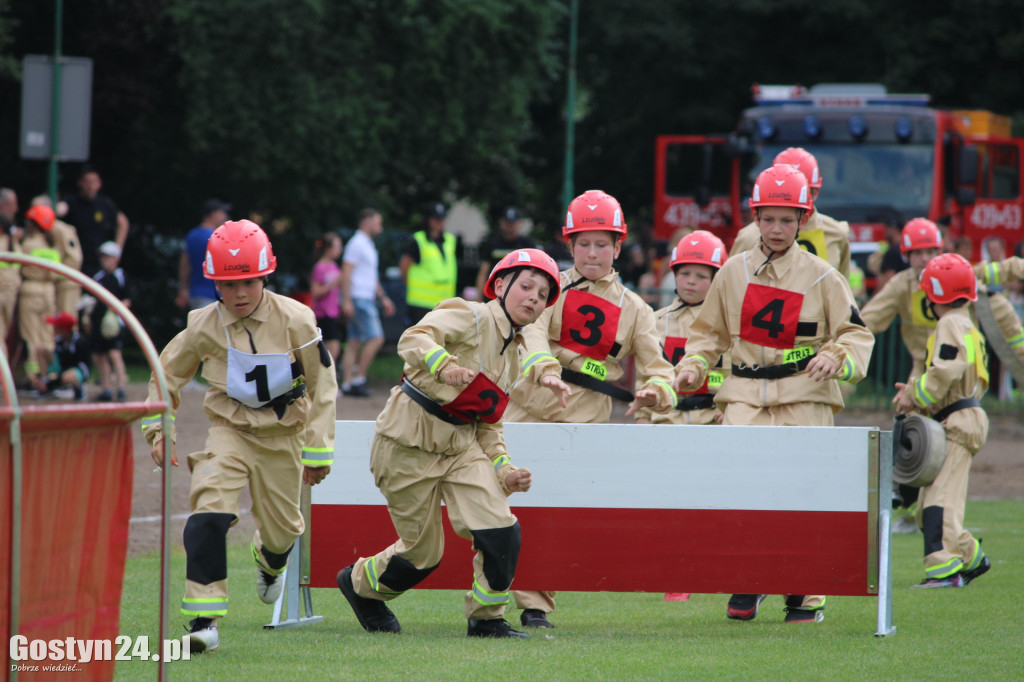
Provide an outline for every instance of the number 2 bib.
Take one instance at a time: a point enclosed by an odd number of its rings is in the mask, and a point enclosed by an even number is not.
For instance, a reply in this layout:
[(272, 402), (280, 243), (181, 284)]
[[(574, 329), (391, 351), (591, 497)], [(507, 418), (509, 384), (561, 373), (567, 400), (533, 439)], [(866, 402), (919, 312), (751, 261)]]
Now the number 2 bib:
[(798, 292), (749, 282), (744, 295), (741, 311), (739, 337), (745, 341), (772, 348), (787, 349), (794, 348), (798, 322), (804, 295)]
[[(685, 345), (688, 337), (665, 336), (664, 345), (664, 355), (669, 362), (674, 365), (678, 363), (685, 354)], [(705, 394), (709, 392), (709, 382), (713, 373), (710, 371), (702, 386), (695, 391), (681, 393), (688, 395)]]
[(501, 419), (509, 401), (508, 395), (495, 383), (482, 372), (478, 372), (474, 378), (455, 399), (440, 407), (446, 412), (467, 421), (473, 421), (477, 419), (490, 424), (496, 423)]
[(620, 307), (601, 297), (571, 288), (566, 294), (562, 312), (561, 335), (557, 342), (562, 346), (595, 360), (602, 361), (608, 357), (615, 342), (621, 311)]

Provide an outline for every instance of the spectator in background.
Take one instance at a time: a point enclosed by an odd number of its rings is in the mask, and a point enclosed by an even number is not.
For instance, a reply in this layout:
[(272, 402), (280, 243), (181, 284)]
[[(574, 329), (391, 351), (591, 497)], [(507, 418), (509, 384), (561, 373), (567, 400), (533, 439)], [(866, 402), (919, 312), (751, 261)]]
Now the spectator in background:
[[(97, 300), (90, 313), (90, 323), (89, 344), (98, 373), (101, 391), (97, 399), (106, 403), (115, 399), (120, 403), (126, 400), (125, 390), (127, 379), (122, 352), (124, 340), (124, 326), (119, 316), (104, 303)], [(99, 246), (99, 260), (102, 268), (94, 275), (94, 279), (109, 291), (127, 307), (131, 305), (127, 281), (123, 270), (118, 267), (121, 254), (120, 246), (108, 240)]]
[(952, 252), (960, 255), (969, 262), (973, 262), (973, 242), (971, 238), (965, 235), (954, 238), (952, 244)]
[(902, 226), (891, 223), (886, 226), (886, 245), (879, 265), (876, 290), (880, 290), (891, 277), (897, 273), (909, 268), (909, 263), (903, 256), (900, 246), (900, 242), (902, 231)]
[[(5, 342), (12, 323), (21, 281), (20, 268), (16, 264), (0, 262), (0, 344)], [(13, 229), (15, 218), (18, 211), (18, 202), (16, 193), (11, 188), (0, 188), (0, 251), (16, 251), (16, 241)]]
[(97, 169), (87, 165), (82, 168), (78, 180), (78, 193), (65, 198), (66, 212), (60, 217), (76, 228), (83, 255), (82, 271), (87, 274), (98, 272), (101, 268), (98, 255), (100, 245), (104, 242), (110, 240), (117, 244), (119, 250), (123, 249), (129, 229), (129, 220), (110, 197), (98, 193), (102, 187), (102, 181)]
[(311, 275), (310, 290), (312, 301), (311, 307), (316, 317), (316, 323), (321, 332), (324, 343), (335, 365), (341, 352), (341, 345), (345, 338), (345, 330), (341, 321), (340, 290), (344, 284), (343, 274), (338, 262), (342, 254), (343, 244), (340, 236), (332, 232), (326, 232), (315, 244), (314, 256), (315, 260)]
[(369, 367), (384, 342), (384, 334), (376, 304), (378, 298), (382, 303), (385, 316), (389, 317), (395, 313), (395, 306), (385, 293), (379, 281), (379, 257), (373, 240), (383, 232), (382, 217), (375, 209), (366, 208), (359, 213), (358, 228), (345, 249), (342, 269), (343, 275), (343, 312), (348, 321), (348, 339), (343, 356), (343, 376), (342, 393), (347, 396), (368, 397), (372, 394), (366, 386)]
[(200, 223), (187, 233), (183, 250), (179, 263), (179, 291), (174, 303), (179, 307), (193, 310), (203, 307), (216, 301), (217, 295), (213, 281), (203, 276), (203, 267), (208, 241), (215, 228), (228, 220), (232, 206), (216, 199), (209, 199), (202, 206)]
[(407, 322), (411, 327), (442, 301), (456, 296), (458, 269), (456, 236), (444, 231), (447, 211), (443, 204), (436, 202), (429, 205), (426, 212), (424, 229), (415, 232), (405, 245), (399, 264), (402, 278), (406, 285)]
[[(74, 270), (80, 270), (83, 262), (83, 255), (76, 229), (71, 225), (59, 219), (55, 219), (52, 230), (56, 248), (59, 252), (62, 264)], [(79, 300), (81, 296), (81, 287), (76, 282), (60, 276), (56, 282), (56, 306), (58, 312), (66, 312), (72, 315), (77, 315)], [(35, 196), (32, 200), (32, 206), (44, 206), (53, 210), (51, 199), (47, 194)]]
[(53, 397), (62, 399), (85, 400), (84, 387), (90, 375), (90, 355), (86, 339), (76, 329), (78, 320), (74, 314), (63, 311), (56, 315), (46, 317), (46, 322), (54, 328), (55, 350), (53, 360), (48, 368), (46, 386), (40, 386), (38, 390), (49, 392)]
[(515, 250), (536, 247), (533, 239), (521, 233), (522, 215), (518, 209), (510, 206), (505, 209), (499, 219), (499, 231), (492, 235), (481, 244), (479, 252), (480, 266), (476, 280), (477, 301), (485, 301), (484, 286), (494, 265), (510, 252)]

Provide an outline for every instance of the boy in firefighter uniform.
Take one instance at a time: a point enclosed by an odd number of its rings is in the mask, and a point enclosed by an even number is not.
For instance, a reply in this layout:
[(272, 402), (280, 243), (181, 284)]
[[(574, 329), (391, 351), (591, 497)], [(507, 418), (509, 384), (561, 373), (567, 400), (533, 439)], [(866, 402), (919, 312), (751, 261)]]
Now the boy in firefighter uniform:
[[(210, 386), (204, 398), (204, 410), (212, 422), (204, 449), (189, 455), (191, 513), (184, 530), (188, 580), (180, 611), (190, 619), (190, 643), (193, 653), (217, 649), (220, 642), (216, 621), (228, 612), (226, 533), (239, 519), (238, 497), (248, 483), (257, 527), (250, 549), (256, 566), (256, 592), (264, 603), (273, 604), (282, 591), (284, 571), (292, 544), (305, 528), (299, 505), (301, 484), (317, 485), (329, 472), (334, 450), (336, 379), (333, 365), (309, 307), (265, 289), (267, 276), (277, 268), (268, 236), (257, 224), (245, 220), (225, 222), (213, 232), (207, 246), (203, 275), (215, 281), (219, 302), (190, 312), (186, 328), (171, 340), (159, 357), (166, 376), (173, 412), (180, 403), (180, 392), (202, 364), (202, 374)], [(161, 416), (143, 418), (143, 430), (158, 466), (165, 462)], [(162, 397), (154, 378), (150, 380), (148, 401), (157, 402)]]
[[(921, 274), (930, 261), (939, 256), (943, 245), (942, 235), (935, 223), (925, 218), (913, 218), (903, 227), (900, 242), (901, 252), (910, 264), (909, 268), (895, 274), (863, 307), (862, 316), (867, 327), (875, 334), (884, 332), (896, 316), (900, 316), (900, 333), (904, 344), (913, 361), (913, 367), (907, 381), (912, 382), (924, 372), (928, 340), (936, 328), (937, 319), (926, 295), (919, 285)], [(1024, 363), (1024, 331), (1011, 303), (1001, 294), (991, 294), (989, 300), (996, 320), (1004, 336), (1018, 357)], [(980, 263), (973, 268), (976, 277), (983, 282), (998, 284), (1024, 279), (1024, 259), (1010, 258), (998, 263)], [(902, 504), (892, 528), (894, 533), (917, 533), (918, 525), (911, 520), (919, 489), (900, 485)], [(986, 296), (984, 286), (979, 283), (978, 290)]]
[[(731, 371), (714, 399), (723, 412), (723, 425), (833, 426), (833, 415), (844, 407), (837, 379), (854, 383), (864, 377), (874, 340), (862, 323), (847, 280), (830, 265), (800, 248), (796, 239), (800, 226), (807, 222), (812, 207), (807, 179), (789, 164), (779, 164), (759, 174), (751, 201), (761, 232), (761, 246), (729, 258), (712, 283), (703, 307), (691, 328), (684, 357), (677, 365), (676, 391), (693, 391), (702, 385), (722, 354), (729, 351)], [(786, 599), (786, 622), (817, 622), (824, 618), (825, 596), (816, 595), (789, 595)], [(737, 594), (730, 598), (726, 616), (741, 620), (753, 620), (765, 595)]]
[(989, 384), (984, 337), (971, 320), (968, 303), (977, 300), (976, 279), (969, 262), (957, 254), (946, 254), (932, 259), (923, 270), (920, 283), (938, 319), (934, 332), (928, 340), (924, 373), (908, 384), (895, 383), (899, 391), (893, 401), (899, 414), (921, 412), (941, 423), (945, 432), (945, 460), (934, 481), (920, 490), (917, 520), (924, 533), (924, 581), (913, 587), (926, 588), (962, 587), (989, 570), (992, 564), (979, 543), (963, 525), (969, 470), (974, 456), (985, 443), (989, 424), (987, 416), (979, 403)]
[[(397, 351), (405, 362), (402, 382), (392, 390), (386, 406), (377, 419), (369, 466), (386, 500), (399, 540), (372, 557), (363, 557), (337, 574), (338, 585), (364, 629), (370, 632), (400, 633), (399, 621), (385, 603), (415, 587), (438, 566), (443, 554), (441, 503), (445, 503), (453, 529), (461, 537), (471, 540), (475, 551), (472, 588), (464, 595), (468, 637), (520, 638), (529, 636), (512, 628), (503, 617), (519, 556), (520, 526), (506, 499), (513, 492), (529, 490), (531, 473), (512, 464), (505, 446), (502, 423), (509, 392), (519, 376), (518, 349), (522, 332), (559, 298), (557, 264), (538, 249), (519, 249), (505, 256), (495, 267), (485, 285), (485, 293), (496, 299), (484, 304), (454, 298), (444, 301), (401, 335)], [(560, 395), (570, 389), (554, 376), (545, 384)]]
[[(628, 231), (618, 200), (600, 190), (589, 190), (570, 202), (562, 231), (573, 255), (574, 267), (560, 273), (561, 299), (541, 316), (538, 324), (524, 330), (523, 368), (524, 378), (511, 393), (507, 421), (518, 422), (606, 423), (610, 419), (613, 398), (633, 403), (626, 416), (631, 416), (636, 409), (646, 407), (665, 413), (676, 407), (676, 396), (671, 387), (673, 366), (664, 359), (650, 306), (620, 283), (613, 265)], [(521, 622), (526, 627), (553, 627), (546, 616), (554, 610), (554, 592), (514, 591), (515, 604), (522, 609)], [(634, 355), (640, 388), (634, 393), (611, 384), (623, 376), (621, 361)], [(574, 385), (565, 406), (541, 386), (554, 376)]]
[[(56, 313), (56, 281), (59, 276), (48, 270), (32, 266), (21, 266), (21, 281), (18, 298), (18, 324), (20, 333), (26, 345), (26, 357), (25, 370), (34, 383), (44, 382), (43, 373), (51, 362), (55, 345), (53, 328), (45, 322), (45, 318)], [(52, 231), (56, 218), (53, 210), (46, 206), (36, 205), (25, 212), (25, 231), (20, 244), (20, 252), (56, 263), (62, 261)]]
[[(686, 342), (693, 322), (699, 314), (713, 278), (726, 260), (726, 250), (722, 241), (710, 232), (698, 230), (682, 238), (671, 252), (670, 264), (676, 279), (676, 297), (670, 305), (655, 312), (656, 329), (662, 342), (664, 357), (674, 365), (685, 355)], [(706, 383), (695, 392), (678, 395), (676, 409), (666, 413), (653, 411), (649, 408), (638, 409), (635, 414), (637, 423), (706, 425), (717, 423), (722, 416), (714, 404), (714, 395), (722, 384), (728, 370), (724, 354), (717, 367), (710, 371)]]
[[(847, 279), (850, 274), (849, 224), (845, 221), (838, 221), (822, 213), (812, 206), (810, 217), (805, 225), (801, 227), (797, 241), (800, 246), (809, 252), (825, 259)], [(822, 183), (818, 165), (814, 156), (803, 148), (791, 147), (776, 155), (773, 164), (788, 164), (794, 166), (804, 174), (810, 184), (812, 205), (818, 197)], [(741, 229), (734, 242), (730, 255), (734, 256), (742, 252), (757, 248), (760, 238), (760, 232), (756, 221)]]

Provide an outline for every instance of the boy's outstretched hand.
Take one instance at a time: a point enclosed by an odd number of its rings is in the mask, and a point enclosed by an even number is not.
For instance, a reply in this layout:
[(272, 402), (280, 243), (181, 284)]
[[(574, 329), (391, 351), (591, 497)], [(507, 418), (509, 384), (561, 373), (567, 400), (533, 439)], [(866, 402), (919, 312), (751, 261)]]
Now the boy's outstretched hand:
[(658, 393), (652, 389), (641, 389), (634, 394), (635, 399), (630, 405), (624, 416), (628, 417), (632, 416), (638, 408), (645, 407), (652, 407), (657, 404)]
[(530, 488), (532, 484), (532, 474), (530, 470), (525, 468), (520, 468), (511, 472), (506, 476), (505, 483), (507, 488), (512, 492), (527, 492)]
[(302, 479), (304, 484), (314, 486), (323, 481), (330, 472), (332, 467), (328, 465), (329, 466), (316, 467), (304, 466), (303, 469)]
[(540, 382), (542, 386), (549, 387), (559, 400), (560, 406), (564, 409), (567, 405), (566, 398), (572, 394), (572, 389), (559, 377), (554, 375), (550, 375), (542, 378)]

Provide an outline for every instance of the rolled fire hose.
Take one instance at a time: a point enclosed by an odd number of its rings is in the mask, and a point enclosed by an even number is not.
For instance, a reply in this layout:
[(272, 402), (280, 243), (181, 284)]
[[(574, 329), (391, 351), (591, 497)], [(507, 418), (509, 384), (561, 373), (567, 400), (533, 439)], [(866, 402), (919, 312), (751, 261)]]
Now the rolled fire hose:
[(908, 416), (898, 415), (893, 430), (893, 481), (913, 487), (923, 487), (932, 483), (941, 469), (945, 459), (945, 435), (943, 427), (933, 419), (917, 414)]
[(974, 304), (975, 313), (987, 341), (999, 359), (1003, 367), (1008, 370), (1018, 385), (1024, 386), (1024, 364), (1016, 355), (1006, 339), (996, 319), (986, 292), (979, 291), (977, 300)]

